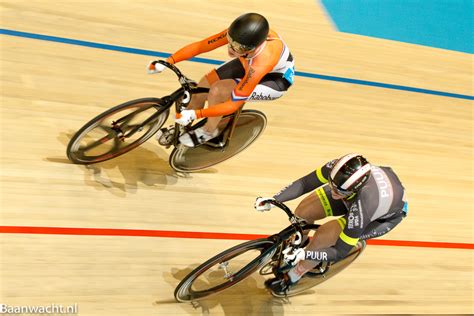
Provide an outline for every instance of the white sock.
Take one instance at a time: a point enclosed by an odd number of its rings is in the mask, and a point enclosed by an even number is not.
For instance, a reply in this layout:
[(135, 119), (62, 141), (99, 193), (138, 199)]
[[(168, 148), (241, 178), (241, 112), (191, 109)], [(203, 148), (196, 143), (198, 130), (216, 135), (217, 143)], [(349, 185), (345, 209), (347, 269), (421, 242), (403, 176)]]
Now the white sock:
[(200, 132), (206, 136), (206, 138), (212, 138), (216, 136), (217, 136), (218, 131), (217, 129), (212, 132), (209, 132), (203, 128), (199, 128), (195, 130), (196, 135), (199, 137), (199, 132)]
[(218, 132), (218, 129), (216, 129), (212, 132), (206, 131), (205, 132), (208, 136), (213, 137), (217, 136)]
[(292, 283), (296, 283), (304, 274), (310, 270), (305, 268), (300, 264), (297, 264), (296, 266), (291, 269), (288, 273), (288, 275)]

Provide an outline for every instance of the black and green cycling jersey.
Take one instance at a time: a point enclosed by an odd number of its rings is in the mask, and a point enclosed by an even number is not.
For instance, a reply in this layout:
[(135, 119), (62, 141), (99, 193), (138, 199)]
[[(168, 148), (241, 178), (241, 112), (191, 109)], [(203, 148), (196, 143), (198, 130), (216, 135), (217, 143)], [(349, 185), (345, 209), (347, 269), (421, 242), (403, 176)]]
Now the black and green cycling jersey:
[(334, 246), (311, 253), (307, 253), (307, 259), (316, 258), (327, 258), (327, 261), (336, 261), (345, 257), (358, 241), (378, 237), (385, 234), (398, 224), (407, 213), (407, 205), (404, 188), (394, 171), (389, 167), (371, 166), (371, 174), (367, 183), (355, 194), (339, 201), (331, 197), (331, 190), (327, 184), (330, 171), (337, 160), (333, 160), (315, 171), (295, 181), (274, 196), (277, 201), (283, 202), (294, 199), (304, 194), (314, 190), (322, 204), (326, 216), (339, 216), (338, 221), (342, 229), (338, 239)]

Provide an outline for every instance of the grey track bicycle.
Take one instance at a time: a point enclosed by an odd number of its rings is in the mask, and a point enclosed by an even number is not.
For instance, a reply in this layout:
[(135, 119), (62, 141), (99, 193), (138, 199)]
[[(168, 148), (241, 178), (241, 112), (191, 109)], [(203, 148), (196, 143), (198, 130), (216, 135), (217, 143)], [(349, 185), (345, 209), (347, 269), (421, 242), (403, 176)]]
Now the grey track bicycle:
[[(74, 134), (67, 147), (67, 157), (75, 164), (92, 164), (102, 162), (122, 155), (141, 145), (159, 131), (169, 116), (170, 109), (174, 104), (177, 114), (185, 109), (193, 94), (209, 92), (208, 88), (198, 87), (194, 81), (188, 78), (174, 65), (158, 59), (155, 63), (159, 63), (169, 68), (176, 74), (181, 87), (169, 95), (159, 98), (151, 97), (132, 100), (116, 106), (100, 114), (88, 122)], [(223, 117), (218, 127), (220, 132), (218, 136), (201, 145), (191, 148), (180, 144), (179, 136), (206, 123), (206, 118), (193, 125), (183, 126), (176, 124), (167, 144), (174, 147), (169, 158), (169, 163), (174, 170), (187, 173), (206, 169), (222, 162), (234, 156), (252, 144), (261, 134), (265, 129), (267, 121), (266, 117), (262, 112), (255, 110), (239, 110), (235, 113)]]
[[(184, 278), (175, 289), (174, 294), (176, 300), (180, 302), (188, 302), (203, 299), (233, 286), (258, 271), (260, 275), (278, 275), (290, 268), (284, 261), (284, 255), (283, 251), (289, 247), (296, 249), (302, 245), (295, 242), (301, 238), (305, 232), (318, 229), (321, 225), (309, 224), (294, 215), (286, 205), (275, 201), (270, 202), (286, 213), (291, 224), (280, 232), (271, 236), (245, 242), (228, 249), (214, 256), (197, 267)], [(292, 296), (307, 290), (325, 281), (340, 272), (356, 259), (363, 251), (366, 245), (366, 241), (360, 241), (345, 258), (333, 263), (327, 262), (322, 262), (312, 270), (306, 273), (303, 277), (285, 296)]]

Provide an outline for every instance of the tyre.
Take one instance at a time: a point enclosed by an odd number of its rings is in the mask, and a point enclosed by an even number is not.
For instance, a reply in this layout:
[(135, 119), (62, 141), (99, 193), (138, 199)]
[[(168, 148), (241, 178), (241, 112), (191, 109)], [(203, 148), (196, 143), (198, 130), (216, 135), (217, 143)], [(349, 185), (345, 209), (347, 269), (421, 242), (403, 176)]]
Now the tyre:
[(290, 289), (286, 296), (294, 296), (324, 282), (330, 278), (337, 274), (343, 270), (359, 257), (365, 248), (367, 242), (363, 241), (359, 241), (356, 247), (354, 247), (348, 255), (344, 258), (334, 263), (328, 264), (326, 263), (318, 265), (316, 268), (306, 273), (294, 287)]
[(176, 288), (174, 294), (177, 301), (186, 302), (201, 299), (210, 295), (217, 293), (234, 285), (241, 281), (262, 267), (271, 259), (277, 248), (274, 241), (267, 239), (257, 239), (240, 244), (229, 249), (213, 257), (196, 268), (184, 278)]
[[(266, 117), (262, 112), (254, 110), (243, 110), (238, 119), (232, 138), (227, 146), (221, 149), (212, 147), (205, 144), (194, 148), (191, 148), (180, 145), (172, 151), (169, 161), (172, 168), (177, 171), (182, 172), (193, 172), (206, 169), (210, 167), (218, 164), (238, 154), (249, 146), (261, 135), (265, 128), (267, 121)], [(225, 118), (221, 121), (220, 126), (227, 124), (229, 118)]]
[[(73, 163), (80, 164), (89, 164), (96, 163), (111, 159), (121, 155), (135, 148), (143, 143), (155, 134), (167, 120), (169, 113), (169, 109), (163, 106), (163, 101), (158, 98), (144, 98), (130, 101), (114, 107), (94, 118), (82, 127), (71, 139), (67, 148), (67, 156)], [(133, 129), (141, 126), (132, 136), (123, 138), (121, 136), (125, 135)], [(157, 112), (161, 114), (151, 121), (144, 125), (145, 121)]]

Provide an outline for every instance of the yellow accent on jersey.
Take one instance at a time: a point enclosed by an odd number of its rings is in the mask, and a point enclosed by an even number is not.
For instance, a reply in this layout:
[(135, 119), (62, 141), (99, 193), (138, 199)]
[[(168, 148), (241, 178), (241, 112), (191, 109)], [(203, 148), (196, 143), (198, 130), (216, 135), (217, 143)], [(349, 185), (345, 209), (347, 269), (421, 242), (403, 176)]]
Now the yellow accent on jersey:
[(324, 209), (326, 216), (333, 216), (333, 212), (330, 204), (326, 194), (324, 190), (324, 186), (317, 188), (315, 191), (319, 198)]
[(342, 217), (340, 218), (337, 219), (337, 220), (339, 224), (340, 225), (342, 230), (345, 228), (346, 223), (346, 219)]
[(346, 200), (349, 200), (355, 197), (356, 195), (356, 193), (353, 193), (353, 194), (346, 198)]
[(325, 178), (322, 173), (322, 168), (320, 168), (316, 170), (316, 174), (319, 181), (323, 183), (327, 183), (328, 181), (329, 180)]
[(345, 243), (351, 245), (351, 246), (355, 246), (357, 243), (359, 239), (357, 238), (353, 238), (348, 236), (343, 232), (341, 232), (341, 234), (339, 236)]

